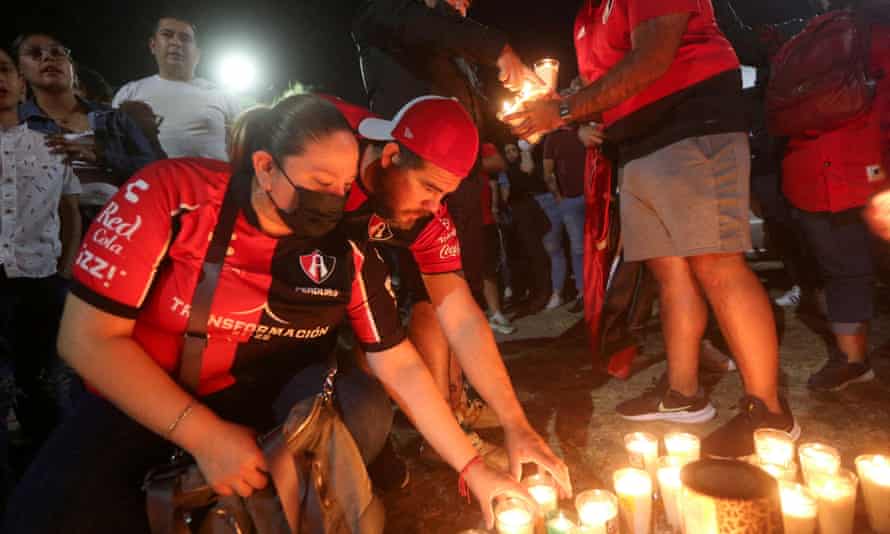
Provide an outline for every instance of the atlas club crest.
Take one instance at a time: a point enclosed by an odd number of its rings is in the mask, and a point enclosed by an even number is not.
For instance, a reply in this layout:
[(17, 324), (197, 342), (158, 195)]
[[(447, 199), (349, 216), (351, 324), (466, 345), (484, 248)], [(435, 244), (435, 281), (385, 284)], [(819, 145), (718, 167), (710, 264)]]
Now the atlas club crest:
[(373, 214), (370, 218), (368, 226), (368, 231), (369, 239), (373, 241), (386, 241), (392, 239), (394, 236), (389, 224), (382, 218), (375, 214)]
[(299, 256), (300, 265), (303, 271), (317, 286), (326, 281), (334, 272), (336, 263), (336, 257), (324, 255), (317, 249), (310, 254)]

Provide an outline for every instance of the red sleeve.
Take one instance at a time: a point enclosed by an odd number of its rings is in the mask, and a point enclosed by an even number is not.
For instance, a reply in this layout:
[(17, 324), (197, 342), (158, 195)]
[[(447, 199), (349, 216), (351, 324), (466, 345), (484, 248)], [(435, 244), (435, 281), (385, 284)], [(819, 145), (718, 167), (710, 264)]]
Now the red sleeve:
[(458, 271), (462, 269), (460, 245), (455, 226), (444, 204), (438, 212), (423, 229), (415, 241), (409, 247), (421, 273), (426, 274), (438, 274)]
[(701, 12), (701, 2), (711, 0), (627, 0), (628, 20), (631, 31), (644, 22), (648, 20), (667, 15), (681, 13), (694, 13), (696, 14)]
[(144, 168), (125, 183), (97, 216), (84, 237), (72, 271), (74, 283), (72, 291), (75, 295), (107, 312), (124, 317), (135, 318), (151, 286), (157, 268), (166, 253), (171, 235), (172, 206), (175, 198), (167, 180), (163, 180), (157, 164)]
[(351, 296), (347, 311), (358, 341), (367, 352), (378, 352), (391, 348), (404, 340), (405, 336), (399, 317), (395, 295), (392, 288), (390, 276), (385, 263), (376, 247), (370, 246), (363, 252), (354, 243), (350, 242), (356, 267)]

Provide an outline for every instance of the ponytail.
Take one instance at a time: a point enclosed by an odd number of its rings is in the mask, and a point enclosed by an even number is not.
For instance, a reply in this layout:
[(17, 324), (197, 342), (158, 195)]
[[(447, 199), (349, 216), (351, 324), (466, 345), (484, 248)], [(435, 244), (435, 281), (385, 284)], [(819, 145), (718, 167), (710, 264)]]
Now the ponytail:
[(309, 143), (320, 139), (339, 131), (353, 132), (350, 125), (335, 106), (326, 100), (313, 95), (303, 94), (285, 97), (273, 106), (258, 106), (247, 110), (240, 115), (232, 129), (229, 154), (233, 174), (244, 174), (250, 176), (254, 174), (252, 155), (259, 150), (267, 150), (280, 165), (286, 156), (301, 155)]

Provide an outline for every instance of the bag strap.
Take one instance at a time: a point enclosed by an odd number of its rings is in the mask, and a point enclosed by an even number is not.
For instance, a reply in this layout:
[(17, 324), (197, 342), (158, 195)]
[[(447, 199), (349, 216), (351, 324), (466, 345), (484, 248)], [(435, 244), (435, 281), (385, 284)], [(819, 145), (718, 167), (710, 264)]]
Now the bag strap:
[(243, 177), (236, 174), (230, 178), (209, 247), (204, 259), (198, 283), (193, 293), (188, 323), (181, 352), (179, 371), (179, 381), (182, 386), (193, 392), (197, 391), (199, 383), (203, 352), (207, 344), (207, 329), (213, 297), (224, 262), (239, 210), (237, 199)]

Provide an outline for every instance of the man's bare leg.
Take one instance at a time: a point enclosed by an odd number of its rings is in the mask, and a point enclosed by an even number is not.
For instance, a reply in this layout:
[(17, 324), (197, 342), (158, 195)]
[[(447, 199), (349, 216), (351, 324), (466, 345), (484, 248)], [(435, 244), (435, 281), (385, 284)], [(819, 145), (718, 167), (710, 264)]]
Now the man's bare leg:
[(675, 257), (666, 257), (647, 260), (647, 265), (652, 272), (659, 285), (659, 312), (668, 360), (668, 373), (671, 389), (687, 397), (695, 396), (698, 391), (698, 367), (700, 342), (707, 326), (708, 310), (703, 295), (685, 258)]
[(703, 255), (689, 258), (689, 264), (713, 309), (722, 332), (737, 362), (747, 393), (761, 400), (770, 412), (778, 414), (783, 412), (778, 397), (778, 343), (773, 313), (767, 293), (740, 253)]

